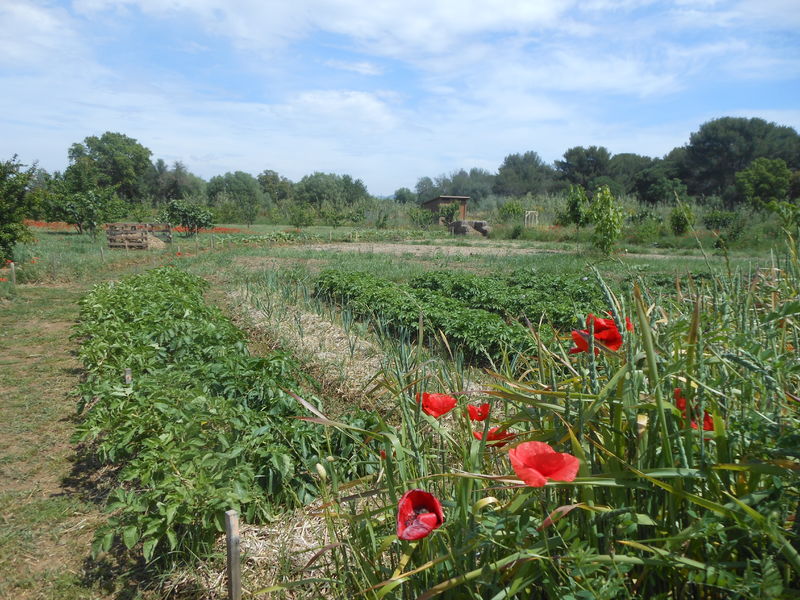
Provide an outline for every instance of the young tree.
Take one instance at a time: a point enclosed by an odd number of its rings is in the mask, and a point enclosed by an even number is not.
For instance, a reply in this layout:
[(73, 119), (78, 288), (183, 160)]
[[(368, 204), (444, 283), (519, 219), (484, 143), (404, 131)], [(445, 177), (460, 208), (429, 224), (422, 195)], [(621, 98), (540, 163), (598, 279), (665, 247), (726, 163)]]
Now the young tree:
[(624, 217), (624, 212), (606, 185), (598, 188), (594, 196), (590, 210), (591, 221), (595, 224), (592, 239), (593, 246), (606, 255), (610, 255), (617, 241), (621, 236)]
[(32, 237), (28, 228), (24, 225), (23, 220), (27, 215), (28, 205), (27, 193), (29, 183), (34, 173), (34, 166), (27, 169), (17, 160), (16, 154), (11, 159), (0, 163), (0, 260), (13, 260), (13, 250), (16, 243), (20, 242), (29, 241)]
[(94, 238), (100, 225), (124, 217), (127, 211), (127, 205), (109, 188), (97, 188), (92, 190), (70, 193), (57, 193), (52, 196), (49, 214), (51, 219), (68, 223), (74, 225), (80, 234), (88, 233)]
[(186, 237), (196, 235), (200, 229), (213, 227), (213, 216), (210, 210), (203, 206), (198, 202), (193, 202), (185, 200), (172, 200), (166, 206), (160, 217), (161, 221), (186, 228)]

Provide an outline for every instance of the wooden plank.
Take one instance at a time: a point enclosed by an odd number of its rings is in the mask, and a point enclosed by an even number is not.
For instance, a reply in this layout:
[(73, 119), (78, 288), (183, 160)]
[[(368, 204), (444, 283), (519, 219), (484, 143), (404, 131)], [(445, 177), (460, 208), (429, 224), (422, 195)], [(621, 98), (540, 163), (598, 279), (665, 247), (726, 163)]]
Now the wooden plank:
[(225, 514), (226, 543), (227, 553), (227, 559), (226, 563), (228, 596), (229, 600), (241, 600), (242, 595), (241, 578), (239, 520), (237, 511), (233, 510), (228, 510)]

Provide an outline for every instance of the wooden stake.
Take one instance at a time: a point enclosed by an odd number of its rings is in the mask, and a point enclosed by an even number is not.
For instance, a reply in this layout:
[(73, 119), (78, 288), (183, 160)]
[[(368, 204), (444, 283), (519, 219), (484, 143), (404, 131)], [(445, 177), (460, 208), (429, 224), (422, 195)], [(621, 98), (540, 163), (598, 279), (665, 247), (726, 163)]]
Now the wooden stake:
[(125, 368), (124, 371), (124, 380), (126, 385), (128, 385), (132, 383), (132, 372), (131, 368)]
[(9, 262), (11, 279), (11, 284), (15, 286), (16, 284), (16, 267), (14, 262), (11, 262), (10, 264)]
[(100, 247), (101, 260), (104, 262), (105, 262), (104, 249), (102, 244)]
[(241, 580), (240, 547), (239, 524), (238, 513), (234, 510), (230, 510), (225, 513), (226, 540), (227, 554), (227, 582), (228, 596), (229, 600), (241, 600), (242, 595)]

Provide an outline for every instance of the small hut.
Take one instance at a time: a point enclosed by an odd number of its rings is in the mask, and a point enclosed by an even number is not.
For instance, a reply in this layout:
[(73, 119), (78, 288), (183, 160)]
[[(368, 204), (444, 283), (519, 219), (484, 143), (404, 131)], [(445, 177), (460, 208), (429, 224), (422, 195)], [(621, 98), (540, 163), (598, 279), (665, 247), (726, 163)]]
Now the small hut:
[(462, 221), (466, 220), (467, 208), (467, 203), (470, 198), (469, 196), (452, 196), (442, 195), (422, 203), (421, 207), (439, 215), (439, 207), (459, 203), (459, 216), (458, 220)]

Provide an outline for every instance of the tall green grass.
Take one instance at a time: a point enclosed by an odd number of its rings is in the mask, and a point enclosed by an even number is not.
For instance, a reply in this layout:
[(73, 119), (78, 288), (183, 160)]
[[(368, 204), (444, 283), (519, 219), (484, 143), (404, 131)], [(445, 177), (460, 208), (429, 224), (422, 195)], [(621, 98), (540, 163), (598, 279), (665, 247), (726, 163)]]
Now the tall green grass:
[[(385, 370), (380, 384), (394, 393), (395, 407), (382, 427), (369, 433), (380, 474), (354, 482), (340, 476), (350, 467), (346, 456), (328, 463), (322, 485), (333, 543), (322, 550), (315, 567), (330, 579), (330, 596), (501, 598), (778, 598), (795, 596), (800, 588), (800, 555), (797, 550), (800, 457), (798, 427), (800, 276), (796, 243), (790, 239), (789, 252), (768, 271), (742, 271), (684, 284), (671, 295), (653, 295), (635, 283), (616, 297), (605, 288), (608, 309), (620, 326), (628, 316), (634, 325), (619, 351), (568, 355), (569, 339), (540, 346), (523, 377), (499, 370), (490, 374), (495, 382), (481, 392), (471, 391), (462, 366), (433, 367), (407, 338), (398, 340), (394, 361)], [(474, 429), (497, 426), (517, 434), (513, 444), (536, 439), (579, 458), (581, 465), (577, 480), (532, 488), (522, 485), (512, 470), (505, 448), (490, 447), (473, 436)], [(442, 500), (447, 522), (429, 536), (411, 543), (396, 539), (395, 518), (399, 496), (413, 488), (424, 488)], [(421, 411), (415, 394), (426, 391), (454, 393), (460, 404), (448, 415), (437, 420)], [(467, 403), (490, 402), (490, 421), (471, 423), (464, 412)], [(319, 418), (316, 422), (361, 436), (366, 434)], [(686, 416), (677, 406), (675, 388), (687, 402)], [(706, 412), (714, 428), (702, 430)]]

